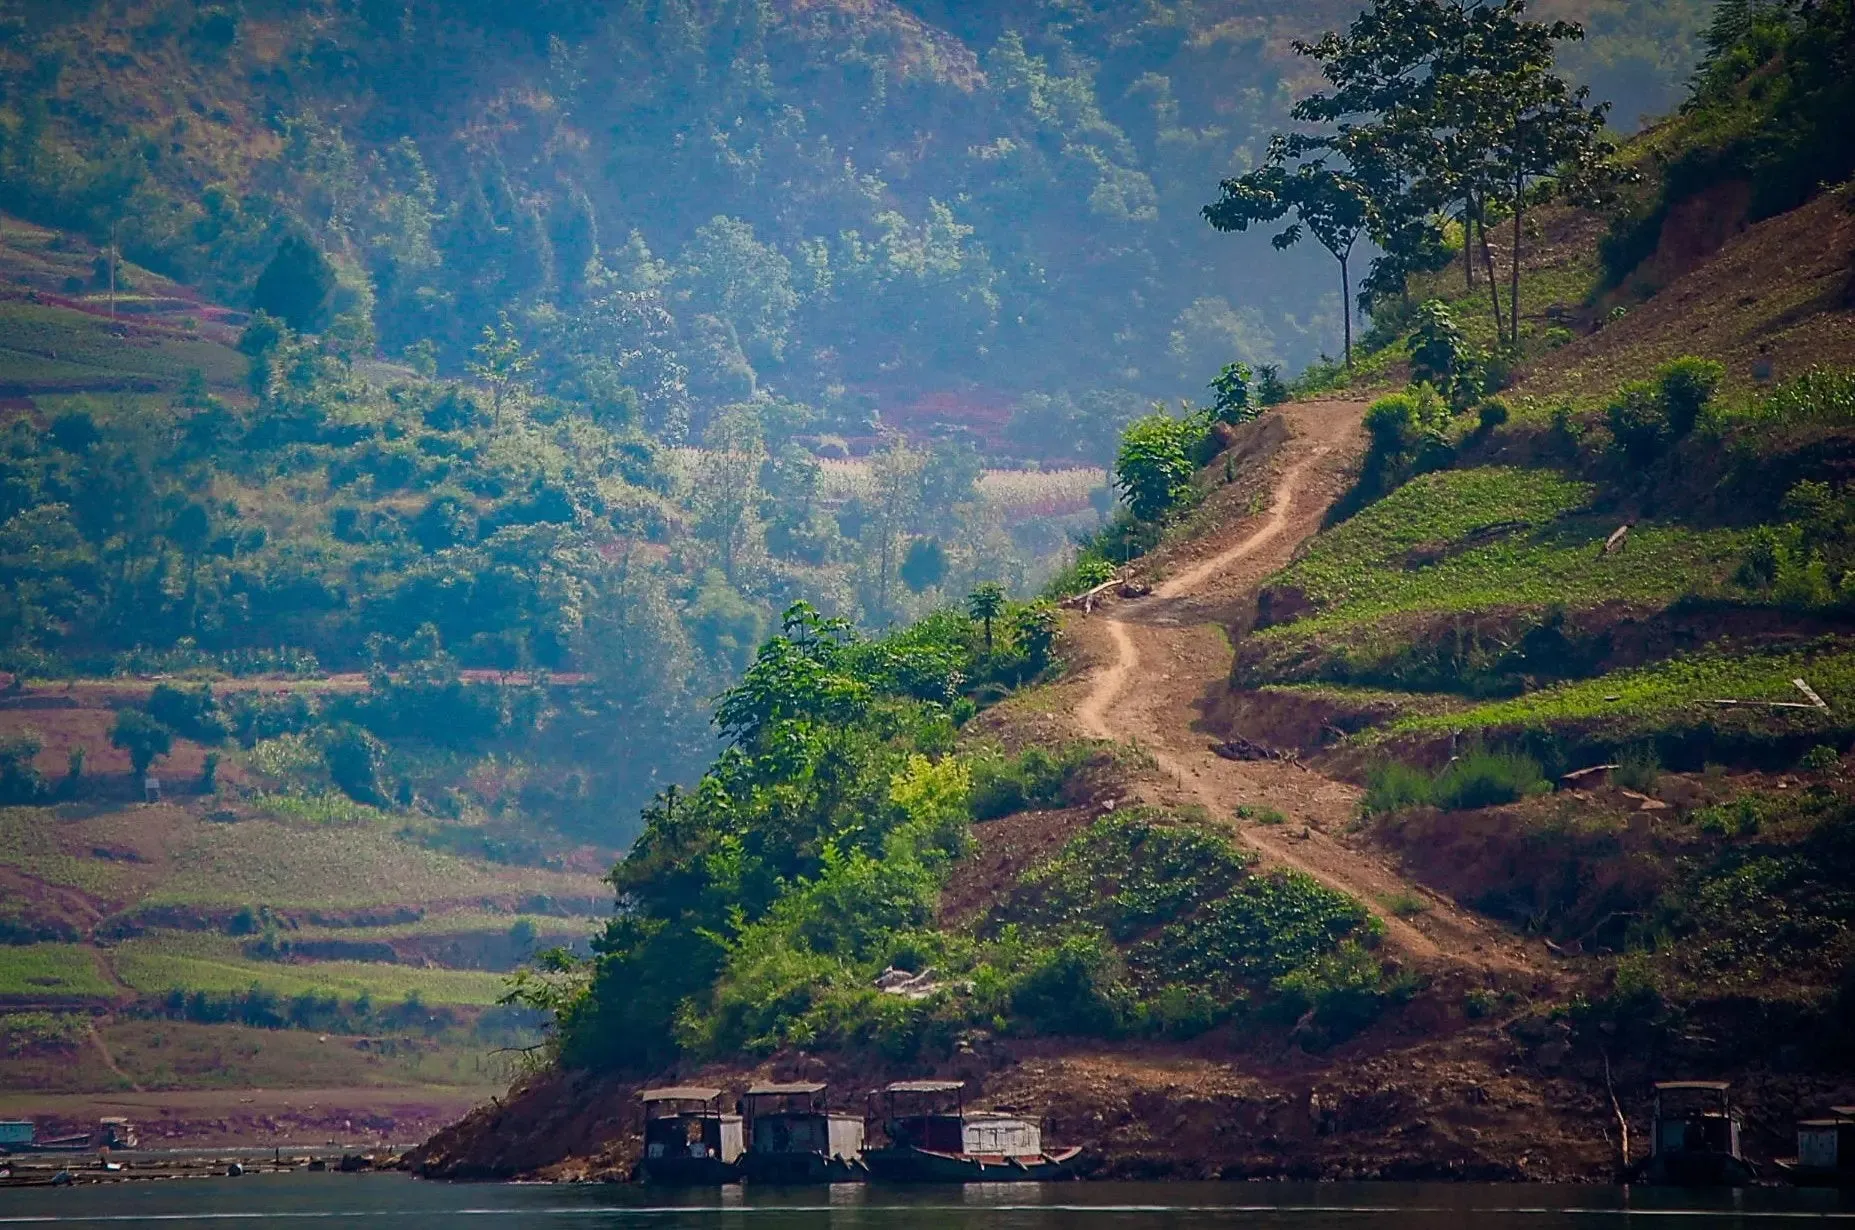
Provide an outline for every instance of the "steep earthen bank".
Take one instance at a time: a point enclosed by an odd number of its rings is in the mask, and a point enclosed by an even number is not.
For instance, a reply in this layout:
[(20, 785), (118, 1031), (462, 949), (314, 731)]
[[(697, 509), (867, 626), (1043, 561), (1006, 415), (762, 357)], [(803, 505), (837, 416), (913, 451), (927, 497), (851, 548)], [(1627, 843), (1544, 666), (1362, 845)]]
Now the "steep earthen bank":
[[(938, 1069), (968, 1080), (969, 1102), (1042, 1117), (1049, 1141), (1083, 1146), (1085, 1174), (1100, 1179), (1445, 1179), (1499, 1181), (1607, 1181), (1618, 1157), (1600, 1085), (1546, 1070), (1565, 1062), (1563, 1029), (1540, 1018), (1519, 1026), (1485, 1026), (1442, 1038), (1389, 1047), (1371, 1039), (1325, 1056), (1292, 1050), (1270, 1057), (1221, 1055), (1217, 1046), (1040, 1042), (983, 1044)], [(412, 1155), (411, 1166), (425, 1177), (456, 1179), (625, 1180), (640, 1153), (638, 1081), (583, 1073), (547, 1072), (440, 1132)], [(710, 1068), (678, 1075), (735, 1091), (769, 1074), (831, 1080), (837, 1102), (861, 1111), (864, 1092), (893, 1077), (922, 1075), (924, 1068), (886, 1070), (803, 1056), (755, 1068)], [(1407, 1014), (1402, 1027), (1420, 1028)]]

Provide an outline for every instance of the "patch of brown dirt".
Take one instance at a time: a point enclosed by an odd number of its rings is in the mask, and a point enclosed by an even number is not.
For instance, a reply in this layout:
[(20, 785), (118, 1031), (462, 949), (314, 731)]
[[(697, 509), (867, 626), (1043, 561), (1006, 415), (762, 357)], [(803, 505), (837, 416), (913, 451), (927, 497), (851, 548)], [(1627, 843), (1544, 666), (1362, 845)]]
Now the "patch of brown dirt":
[(1049, 859), (1070, 838), (1103, 813), (1100, 808), (1080, 807), (1066, 809), (1030, 811), (974, 825), (974, 848), (959, 861), (941, 895), (939, 918), (942, 927), (955, 928), (982, 914), (1011, 890), (1023, 870)]
[(0, 867), (0, 909), (0, 942), (58, 941), (73, 942), (89, 937), (104, 914), (96, 900), (77, 889), (48, 884), (11, 868)]
[(1748, 229), (1748, 212), (1752, 197), (1752, 183), (1742, 180), (1720, 182), (1672, 205), (1665, 216), (1656, 250), (1630, 277), (1626, 287), (1641, 299), (1701, 266), (1733, 238)]
[(1266, 576), (1286, 563), (1298, 543), (1315, 533), (1362, 446), (1360, 403), (1326, 402), (1285, 406), (1281, 416), (1293, 434), (1291, 443), (1272, 458), (1276, 477), (1270, 511), (1236, 524), (1214, 537), (1159, 554), (1152, 571), (1166, 576), (1148, 599), (1104, 604), (1100, 617), (1077, 622), (1077, 634), (1097, 637), (1106, 666), (1066, 689), (1077, 727), (1086, 735), (1132, 743), (1151, 756), (1161, 773), (1142, 792), (1147, 802), (1165, 805), (1200, 804), (1216, 819), (1237, 827), (1236, 809), (1247, 804), (1283, 811), (1289, 825), (1238, 827), (1238, 835), (1270, 864), (1292, 868), (1357, 899), (1381, 919), (1391, 948), (1424, 966), (1465, 966), (1501, 980), (1531, 981), (1542, 975), (1534, 954), (1484, 921), (1439, 900), (1415, 920), (1392, 912), (1383, 904), (1409, 895), (1411, 884), (1347, 836), (1359, 797), (1355, 787), (1287, 761), (1233, 763), (1214, 755), (1202, 715), (1206, 699), (1224, 692), (1232, 655), (1223, 628), (1209, 621), (1220, 611), (1242, 608)]
[(1849, 191), (1827, 193), (1799, 208), (1757, 223), (1727, 239), (1717, 253), (1592, 334), (1541, 357), (1524, 371), (1516, 391), (1527, 395), (1570, 392), (1600, 395), (1670, 359), (1687, 354), (1702, 354), (1727, 364), (1729, 383), (1744, 387), (1792, 377), (1813, 366), (1855, 366), (1855, 305), (1848, 293), (1855, 271), (1855, 214), (1848, 209)]

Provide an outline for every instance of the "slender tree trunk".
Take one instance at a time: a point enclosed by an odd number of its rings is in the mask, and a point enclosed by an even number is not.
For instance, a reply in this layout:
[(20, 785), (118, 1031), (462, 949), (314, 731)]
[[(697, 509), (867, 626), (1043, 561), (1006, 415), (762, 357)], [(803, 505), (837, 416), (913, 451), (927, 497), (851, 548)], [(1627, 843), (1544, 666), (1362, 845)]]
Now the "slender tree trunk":
[(1518, 328), (1520, 281), (1520, 253), (1522, 237), (1523, 200), (1524, 178), (1516, 175), (1514, 203), (1513, 242), (1510, 265), (1510, 287), (1509, 304), (1510, 320), (1509, 335), (1514, 345), (1518, 347)]
[(1499, 281), (1496, 271), (1491, 247), (1488, 241), (1485, 216), (1485, 203), (1478, 203), (1476, 230), (1490, 294), (1494, 321), (1497, 331), (1497, 345), (1505, 342), (1505, 319), (1499, 295)]
[(1347, 255), (1338, 256), (1342, 275), (1342, 305), (1344, 326), (1344, 351), (1346, 367), (1350, 370), (1352, 366), (1352, 340), (1350, 282)]
[(1462, 219), (1463, 237), (1462, 257), (1465, 276), (1465, 285), (1468, 292), (1473, 293), (1475, 286), (1473, 244), (1473, 221), (1472, 206), (1465, 203)]

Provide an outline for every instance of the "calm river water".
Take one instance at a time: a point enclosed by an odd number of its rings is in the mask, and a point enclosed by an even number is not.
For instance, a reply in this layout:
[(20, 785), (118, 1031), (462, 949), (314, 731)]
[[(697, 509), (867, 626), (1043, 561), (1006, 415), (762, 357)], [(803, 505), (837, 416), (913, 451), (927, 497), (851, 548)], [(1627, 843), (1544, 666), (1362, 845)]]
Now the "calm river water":
[(345, 1176), (304, 1173), (209, 1180), (142, 1182), (88, 1188), (0, 1190), (0, 1226), (48, 1224), (224, 1227), (231, 1223), (379, 1226), (402, 1230), (473, 1230), (477, 1227), (747, 1228), (769, 1230), (827, 1227), (836, 1230), (1068, 1230), (1178, 1230), (1230, 1226), (1291, 1230), (1380, 1230), (1451, 1227), (1523, 1230), (1638, 1228), (1778, 1227), (1807, 1224), (1855, 1226), (1855, 1194), (1778, 1190), (1719, 1193), (1505, 1186), (1233, 1184), (1130, 1184), (992, 1185), (939, 1188), (844, 1187), (786, 1192), (744, 1192), (741, 1188), (678, 1194), (608, 1186), (444, 1185), (394, 1176)]

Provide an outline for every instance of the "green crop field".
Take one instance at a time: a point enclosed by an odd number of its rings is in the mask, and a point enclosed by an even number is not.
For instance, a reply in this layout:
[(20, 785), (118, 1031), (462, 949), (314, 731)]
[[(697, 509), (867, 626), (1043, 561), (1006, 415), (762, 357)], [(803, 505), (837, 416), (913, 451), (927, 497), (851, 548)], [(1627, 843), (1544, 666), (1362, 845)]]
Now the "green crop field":
[(133, 863), (96, 857), (92, 851), (99, 846), (112, 844), (114, 826), (108, 819), (66, 820), (46, 808), (14, 807), (0, 809), (0, 864), (49, 884), (76, 888), (103, 899), (120, 900), (142, 875)]
[(432, 1005), (486, 1006), (494, 1003), (505, 987), (502, 974), (345, 961), (293, 964), (249, 960), (237, 955), (237, 942), (221, 936), (165, 935), (126, 941), (112, 953), (112, 962), (122, 983), (143, 994), (161, 994), (174, 989), (220, 993), (243, 992), (257, 986), (283, 998), (306, 994), (333, 994), (344, 1000), (366, 995), (380, 1002), (400, 1001), (414, 995)]
[[(1297, 639), (1402, 612), (1452, 612), (1491, 608), (1614, 601), (1663, 601), (1720, 587), (1743, 555), (1747, 536), (1741, 531), (1649, 524), (1635, 527), (1621, 549), (1606, 556), (1601, 549), (1616, 522), (1577, 514), (1592, 489), (1547, 471), (1477, 469), (1422, 476), (1315, 541), (1307, 555), (1278, 577), (1278, 584), (1299, 588), (1320, 608), (1316, 616), (1264, 632), (1265, 637)], [(1500, 532), (1497, 539), (1452, 553), (1451, 548), (1481, 531)], [(1418, 552), (1435, 552), (1435, 563), (1416, 559)]]
[[(1545, 689), (1528, 695), (1443, 714), (1408, 716), (1391, 725), (1385, 733), (1478, 729), (1596, 721), (1624, 729), (1663, 726), (1682, 716), (1713, 717), (1736, 712), (1756, 713), (1762, 723), (1786, 722), (1786, 728), (1831, 730), (1848, 725), (1846, 717), (1836, 717), (1855, 701), (1855, 649), (1841, 641), (1825, 641), (1801, 651), (1733, 653), (1729, 645), (1717, 646), (1708, 652)], [(1811, 709), (1731, 709), (1709, 703), (1719, 699), (1805, 703), (1804, 695), (1790, 681), (1802, 677), (1832, 706), (1830, 714)]]
[(99, 963), (97, 950), (85, 945), (43, 943), (21, 946), (0, 946), (0, 998), (19, 1000), (84, 997), (106, 999), (117, 998), (118, 990), (105, 976)]
[[(230, 348), (204, 339), (149, 335), (135, 332), (132, 325), (117, 326), (105, 317), (44, 304), (10, 301), (0, 302), (0, 334), (7, 342), (0, 350), (0, 383), (60, 385), (144, 380), (177, 385), (195, 368), (212, 384), (236, 384), (242, 377), (245, 360)], [(127, 336), (117, 336), (117, 327), (130, 331)]]
[(231, 827), (201, 824), (188, 844), (174, 852), (172, 873), (145, 897), (144, 904), (219, 905), (263, 904), (283, 908), (355, 908), (379, 904), (413, 904), (517, 896), (602, 898), (607, 892), (598, 878), (523, 867), (492, 867), (415, 846), (385, 831), (356, 827), (310, 827), (251, 820)]

